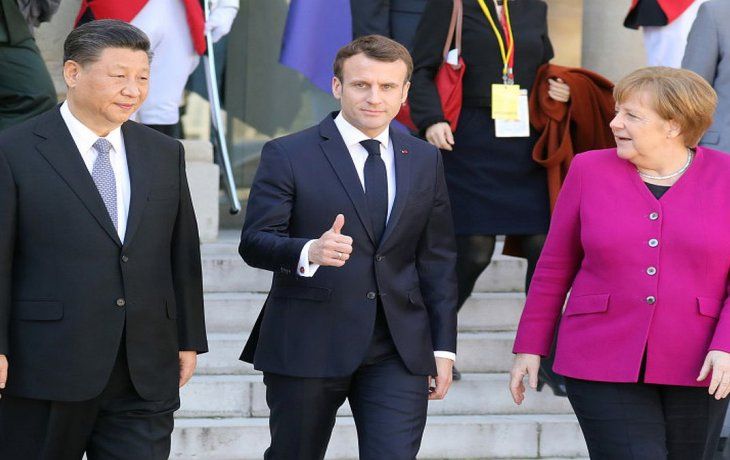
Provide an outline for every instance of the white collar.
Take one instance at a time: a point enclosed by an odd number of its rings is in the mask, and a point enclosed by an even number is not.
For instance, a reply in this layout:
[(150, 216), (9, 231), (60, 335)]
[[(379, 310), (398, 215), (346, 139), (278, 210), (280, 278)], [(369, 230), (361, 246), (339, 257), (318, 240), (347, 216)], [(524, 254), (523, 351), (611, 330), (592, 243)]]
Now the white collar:
[[(84, 153), (91, 149), (93, 145), (100, 137), (85, 125), (77, 118), (73, 114), (68, 106), (68, 101), (64, 101), (60, 108), (60, 113), (70, 132), (74, 141), (79, 149), (80, 153)], [(110, 142), (115, 152), (122, 153), (123, 140), (120, 126), (111, 131), (105, 138)]]
[(380, 142), (383, 147), (387, 148), (389, 144), (389, 127), (387, 127), (379, 134), (373, 138), (368, 136), (348, 122), (343, 116), (341, 111), (335, 118), (334, 121), (338, 130), (340, 133), (347, 147), (349, 148), (359, 143), (364, 140), (374, 139)]

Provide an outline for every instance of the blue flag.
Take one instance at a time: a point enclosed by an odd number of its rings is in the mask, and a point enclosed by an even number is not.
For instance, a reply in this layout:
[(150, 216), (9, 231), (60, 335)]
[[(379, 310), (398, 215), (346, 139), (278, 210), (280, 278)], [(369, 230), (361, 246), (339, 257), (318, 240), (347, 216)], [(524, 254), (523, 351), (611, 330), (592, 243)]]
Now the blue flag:
[(281, 48), (280, 63), (300, 72), (316, 86), (329, 93), (331, 89), (331, 82), (333, 75), (332, 65), (339, 49), (352, 40), (352, 22), (350, 6), (350, 0), (291, 0)]

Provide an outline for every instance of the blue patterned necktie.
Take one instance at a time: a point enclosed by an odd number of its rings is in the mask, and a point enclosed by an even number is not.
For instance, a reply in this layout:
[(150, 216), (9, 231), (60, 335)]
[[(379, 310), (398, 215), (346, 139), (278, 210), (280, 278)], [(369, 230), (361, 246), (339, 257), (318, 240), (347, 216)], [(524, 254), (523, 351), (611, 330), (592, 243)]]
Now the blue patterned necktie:
[(112, 147), (111, 143), (107, 140), (103, 138), (99, 138), (93, 145), (98, 154), (93, 166), (92, 173), (92, 178), (99, 192), (114, 226), (118, 231), (117, 197), (116, 181), (113, 169), (110, 160), (110, 151)]
[(368, 153), (364, 168), (364, 178), (366, 194), (366, 199), (376, 242), (378, 245), (384, 232), (386, 224), (388, 207), (388, 188), (386, 167), (380, 153), (380, 142), (374, 139), (360, 141)]

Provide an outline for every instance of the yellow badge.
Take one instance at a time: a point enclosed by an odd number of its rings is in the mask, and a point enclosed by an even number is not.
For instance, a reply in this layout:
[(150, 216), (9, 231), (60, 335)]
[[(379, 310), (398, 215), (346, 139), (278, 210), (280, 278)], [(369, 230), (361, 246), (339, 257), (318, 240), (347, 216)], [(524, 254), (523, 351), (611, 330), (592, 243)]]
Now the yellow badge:
[(520, 89), (519, 85), (511, 84), (492, 84), (492, 96), (491, 100), (492, 106), (492, 118), (496, 120), (519, 120)]

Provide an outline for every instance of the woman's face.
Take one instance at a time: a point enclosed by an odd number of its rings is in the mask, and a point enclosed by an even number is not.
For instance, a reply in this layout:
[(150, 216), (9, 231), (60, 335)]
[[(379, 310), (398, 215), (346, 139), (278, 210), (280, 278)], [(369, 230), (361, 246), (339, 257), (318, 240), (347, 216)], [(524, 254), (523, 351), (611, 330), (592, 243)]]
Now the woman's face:
[(658, 158), (670, 148), (683, 143), (676, 123), (670, 120), (663, 119), (652, 107), (650, 103), (651, 99), (648, 93), (643, 91), (633, 93), (621, 103), (617, 103), (615, 116), (610, 125), (616, 141), (618, 156), (623, 159), (635, 162), (642, 157), (651, 158)]

